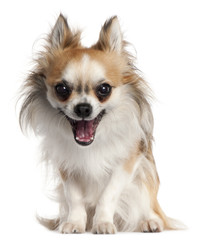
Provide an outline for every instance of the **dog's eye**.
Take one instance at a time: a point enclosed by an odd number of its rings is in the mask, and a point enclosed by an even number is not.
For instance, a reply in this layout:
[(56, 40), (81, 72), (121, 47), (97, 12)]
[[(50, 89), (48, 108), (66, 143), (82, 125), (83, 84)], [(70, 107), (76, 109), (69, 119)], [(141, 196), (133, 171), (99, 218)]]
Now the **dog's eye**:
[(104, 98), (108, 96), (111, 92), (111, 88), (112, 88), (109, 84), (105, 83), (104, 83), (100, 85), (96, 88), (96, 94), (100, 100), (100, 98)]
[(59, 99), (59, 100), (63, 101), (67, 100), (71, 93), (71, 89), (67, 84), (63, 83), (58, 83), (55, 87), (55, 91), (57, 96)]

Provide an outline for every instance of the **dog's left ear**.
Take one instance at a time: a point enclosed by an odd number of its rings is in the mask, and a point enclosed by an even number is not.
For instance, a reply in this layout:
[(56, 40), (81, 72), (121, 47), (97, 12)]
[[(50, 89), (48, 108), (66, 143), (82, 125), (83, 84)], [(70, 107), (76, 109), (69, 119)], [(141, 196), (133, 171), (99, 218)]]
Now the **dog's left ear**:
[(114, 51), (118, 53), (120, 53), (122, 52), (123, 44), (123, 39), (121, 31), (119, 22), (117, 16), (115, 16), (106, 21), (101, 30), (98, 42), (93, 46), (94, 49), (98, 49), (104, 51)]

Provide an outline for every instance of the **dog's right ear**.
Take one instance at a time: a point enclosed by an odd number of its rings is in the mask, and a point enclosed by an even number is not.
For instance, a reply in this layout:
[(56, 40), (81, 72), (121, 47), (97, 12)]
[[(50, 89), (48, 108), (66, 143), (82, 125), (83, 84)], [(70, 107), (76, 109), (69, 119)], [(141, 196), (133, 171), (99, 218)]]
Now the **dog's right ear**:
[(61, 13), (57, 20), (55, 25), (53, 28), (51, 33), (49, 37), (49, 41), (51, 45), (51, 47), (56, 49), (60, 48), (62, 49), (67, 48), (78, 47), (76, 46), (80, 45), (80, 32), (72, 33), (72, 32), (69, 27), (67, 20)]

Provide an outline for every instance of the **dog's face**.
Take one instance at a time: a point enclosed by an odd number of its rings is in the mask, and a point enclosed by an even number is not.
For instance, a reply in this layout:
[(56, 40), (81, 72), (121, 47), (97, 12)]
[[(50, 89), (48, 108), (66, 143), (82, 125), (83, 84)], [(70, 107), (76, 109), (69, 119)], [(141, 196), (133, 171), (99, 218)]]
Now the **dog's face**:
[[(119, 89), (121, 77), (120, 61), (115, 61), (115, 54), (107, 54), (94, 50), (76, 49), (78, 50), (66, 50), (56, 59), (46, 80), (47, 90), (47, 98), (53, 107), (60, 110), (66, 117), (70, 123), (76, 142), (81, 145), (88, 145), (93, 142), (97, 128), (104, 115), (108, 113), (111, 109), (116, 107), (116, 102), (118, 101)], [(59, 61), (63, 61), (65, 58), (65, 62), (61, 68), (59, 65)]]
[[(62, 48), (60, 51), (60, 45), (65, 37), (70, 33), (68, 26), (64, 19), (60, 18), (53, 29), (52, 38), (52, 45), (57, 47), (58, 44), (59, 49), (58, 51), (54, 51), (53, 58), (51, 58), (49, 66), (46, 72), (46, 78), (45, 82), (47, 89), (47, 98), (51, 105), (63, 114), (64, 114), (71, 126), (74, 136), (75, 141), (82, 146), (87, 146), (93, 142), (97, 131), (97, 128), (104, 116), (114, 109), (119, 102), (119, 96), (120, 96), (123, 83), (123, 71), (126, 70), (126, 64), (120, 54), (122, 41), (119, 25), (117, 19), (112, 19), (108, 26), (104, 26), (100, 34), (100, 38), (97, 44), (91, 48), (82, 48), (79, 44), (75, 47), (69, 48)], [(97, 49), (102, 42), (106, 41), (105, 46), (110, 48), (105, 50)]]

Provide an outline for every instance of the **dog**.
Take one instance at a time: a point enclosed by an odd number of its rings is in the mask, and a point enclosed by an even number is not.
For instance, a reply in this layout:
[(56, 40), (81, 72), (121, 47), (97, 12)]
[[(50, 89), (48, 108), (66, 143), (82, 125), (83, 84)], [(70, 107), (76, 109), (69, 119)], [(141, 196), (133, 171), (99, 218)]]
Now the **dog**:
[(56, 219), (37, 218), (41, 223), (51, 229), (57, 230), (61, 233), (83, 233), (87, 231), (100, 234), (113, 234), (120, 231), (160, 232), (165, 229), (174, 229), (173, 221), (165, 215), (160, 206), (157, 199), (159, 184), (159, 179), (152, 151), (153, 133), (153, 117), (150, 104), (152, 97), (151, 89), (140, 75), (134, 64), (133, 56), (126, 50), (127, 43), (124, 39), (117, 16), (108, 19), (101, 28), (98, 41), (89, 48), (81, 46), (80, 31), (72, 31), (65, 17), (61, 13), (46, 40), (45, 48), (38, 54), (34, 68), (28, 76), (23, 86), (22, 101), (19, 120), (22, 130), (33, 129), (34, 133), (41, 137), (41, 145), (44, 162), (52, 166), (59, 185), (56, 190), (60, 211)]

